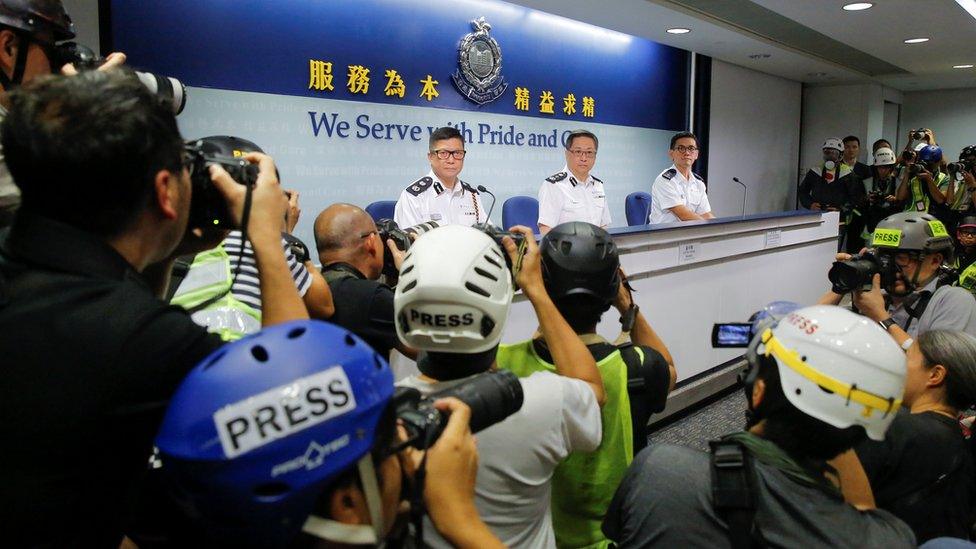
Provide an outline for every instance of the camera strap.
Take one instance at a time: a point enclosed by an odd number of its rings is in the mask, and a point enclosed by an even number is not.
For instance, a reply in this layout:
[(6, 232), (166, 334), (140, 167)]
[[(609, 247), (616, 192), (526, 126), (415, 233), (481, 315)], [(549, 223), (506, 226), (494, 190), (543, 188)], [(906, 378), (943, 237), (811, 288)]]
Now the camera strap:
[(423, 446), (425, 450), (418, 467), (414, 474), (413, 487), (410, 504), (410, 510), (411, 522), (414, 528), (415, 544), (416, 547), (426, 547), (423, 540), (423, 519), (426, 514), (426, 507), (423, 499), (426, 476), (426, 467), (428, 454), (432, 445), (434, 444), (439, 433), (432, 430), (428, 430)]
[(4, 71), (0, 70), (0, 82), (6, 91), (11, 91), (21, 84), (26, 68), (27, 57), (29, 52), (30, 44), (33, 42), (28, 34), (24, 32), (15, 32), (19, 39), (18, 49), (14, 69), (13, 75), (8, 77)]

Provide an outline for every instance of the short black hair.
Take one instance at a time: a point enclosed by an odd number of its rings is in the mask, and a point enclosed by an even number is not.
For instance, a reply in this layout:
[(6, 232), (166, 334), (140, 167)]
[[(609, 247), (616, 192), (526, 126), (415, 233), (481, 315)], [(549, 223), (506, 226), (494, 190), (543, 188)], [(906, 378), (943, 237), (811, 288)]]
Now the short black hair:
[(448, 127), (441, 127), (434, 130), (431, 134), (429, 140), (429, 150), (434, 151), (434, 144), (439, 141), (456, 138), (460, 140), (464, 145), (464, 138), (460, 131), (453, 127), (446, 126)]
[(579, 137), (589, 137), (594, 141), (595, 147), (598, 151), (599, 145), (599, 141), (595, 134), (587, 130), (583, 129), (579, 129), (575, 130), (572, 130), (567, 137), (565, 147), (568, 151), (570, 149), (574, 140)]
[(586, 333), (591, 332), (601, 319), (603, 314), (611, 307), (609, 303), (587, 295), (571, 295), (554, 301), (556, 308), (576, 333)]
[(886, 139), (882, 138), (875, 141), (872, 146), (872, 154), (880, 148), (882, 144), (884, 144), (891, 148), (891, 143)]
[(848, 135), (842, 139), (842, 141), (845, 145), (850, 142), (857, 142), (860, 146), (860, 142), (859, 138), (853, 135)]
[(103, 237), (117, 236), (130, 226), (150, 203), (156, 174), (162, 169), (181, 174), (183, 143), (170, 104), (148, 91), (130, 71), (117, 69), (109, 71), (85, 71), (75, 76), (44, 76), (11, 93), (9, 111), (0, 128), (2, 145), (8, 168), (22, 195), (21, 209), (41, 215)]
[(860, 426), (837, 428), (802, 412), (789, 402), (784, 393), (778, 367), (774, 357), (760, 356), (758, 377), (764, 380), (765, 388), (763, 399), (759, 407), (765, 422), (762, 436), (775, 444), (792, 456), (800, 460), (819, 462), (830, 460), (864, 440), (867, 436), (864, 428)]
[(683, 138), (690, 138), (694, 139), (697, 147), (698, 145), (698, 140), (695, 134), (689, 131), (685, 131), (675, 134), (671, 139), (669, 148), (673, 150), (677, 141)]

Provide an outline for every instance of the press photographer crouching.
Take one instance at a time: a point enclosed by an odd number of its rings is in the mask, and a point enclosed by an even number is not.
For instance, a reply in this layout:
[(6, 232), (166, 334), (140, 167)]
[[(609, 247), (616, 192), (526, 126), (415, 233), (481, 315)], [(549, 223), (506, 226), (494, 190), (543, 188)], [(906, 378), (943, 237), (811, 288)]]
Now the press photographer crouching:
[(934, 329), (962, 331), (976, 335), (976, 299), (966, 290), (951, 285), (956, 277), (944, 266), (952, 259), (953, 243), (942, 222), (923, 212), (904, 212), (890, 216), (879, 223), (873, 233), (871, 247), (855, 258), (841, 253), (828, 274), (833, 288), (820, 299), (821, 304), (839, 304), (844, 294), (852, 293), (854, 306), (861, 314), (879, 323), (906, 351), (917, 335)]
[[(521, 409), (504, 421), (478, 434), (479, 466), (476, 487), (476, 505), (485, 523), (506, 546), (531, 548), (556, 546), (550, 514), (551, 484), (555, 467), (573, 451), (593, 452), (600, 444), (602, 434), (600, 408), (605, 399), (604, 386), (592, 355), (558, 311), (546, 291), (541, 271), (540, 253), (529, 228), (514, 227), (524, 245), (524, 256), (510, 236), (502, 237), (519, 286), (534, 308), (545, 340), (549, 341), (555, 372), (541, 371), (518, 380), (525, 400)], [(510, 356), (497, 351), (513, 297), (512, 277), (499, 247), (491, 237), (475, 228), (453, 225), (436, 229), (416, 241), (402, 267), (395, 300), (398, 332), (403, 340), (422, 351), (417, 363), (421, 375), (403, 379), (399, 384), (428, 395), (467, 383), (472, 377), (495, 368), (510, 369), (517, 364), (502, 362)], [(431, 529), (425, 529), (424, 542), (433, 547), (450, 547)]]
[(156, 441), (160, 470), (190, 523), (174, 546), (266, 547), (377, 547), (402, 538), (406, 531), (398, 516), (400, 504), (409, 501), (415, 521), (426, 515), (452, 546), (472, 549), (502, 547), (479, 518), (472, 499), (478, 457), (472, 432), (504, 419), (522, 404), (512, 382), (491, 374), (480, 377), (432, 400), (394, 391), (392, 374), (383, 357), (345, 329), (316, 320), (283, 324), (231, 344), (198, 364), (175, 394)]
[[(174, 258), (215, 246), (187, 224), (194, 195), (190, 175), (184, 164), (184, 144), (171, 108), (148, 91), (131, 73), (116, 70), (85, 72), (75, 77), (45, 76), (11, 94), (10, 109), (0, 129), (9, 169), (23, 196), (16, 222), (0, 240), (0, 343), (4, 380), (0, 387), (0, 433), (6, 446), (0, 457), (0, 483), (10, 504), (0, 507), (5, 542), (11, 546), (116, 547), (121, 542), (134, 491), (144, 471), (167, 400), (190, 369), (222, 344), (221, 340), (193, 322), (185, 311), (162, 302)], [(280, 225), (287, 206), (271, 157), (253, 153), (244, 159), (258, 166), (253, 186), (245, 187), (216, 166), (210, 169), (211, 183), (220, 193), (232, 222), (240, 227), (247, 193), (252, 194), (248, 230), (260, 271), (263, 325), (308, 317), (281, 253)]]

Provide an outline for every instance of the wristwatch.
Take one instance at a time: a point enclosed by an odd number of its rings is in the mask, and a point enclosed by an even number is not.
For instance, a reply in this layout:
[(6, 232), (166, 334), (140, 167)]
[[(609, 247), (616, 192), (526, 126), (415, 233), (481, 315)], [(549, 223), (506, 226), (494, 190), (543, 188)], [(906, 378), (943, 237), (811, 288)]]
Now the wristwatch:
[(890, 317), (882, 320), (877, 323), (887, 332), (891, 326), (896, 325), (896, 322)]

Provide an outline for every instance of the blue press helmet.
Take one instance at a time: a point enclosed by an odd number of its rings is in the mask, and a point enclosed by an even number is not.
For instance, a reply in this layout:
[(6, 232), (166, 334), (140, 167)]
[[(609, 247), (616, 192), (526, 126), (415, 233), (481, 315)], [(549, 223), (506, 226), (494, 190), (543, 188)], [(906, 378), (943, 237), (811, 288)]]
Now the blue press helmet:
[(393, 376), (386, 362), (364, 342), (342, 328), (321, 321), (297, 321), (271, 327), (216, 350), (189, 373), (173, 397), (156, 440), (163, 471), (173, 491), (187, 513), (215, 539), (237, 545), (276, 547), (290, 542), (301, 529), (319, 496), (339, 474), (356, 466), (362, 457), (371, 462), (370, 453), (393, 393)]
[(928, 163), (934, 163), (942, 161), (943, 153), (941, 147), (934, 145), (927, 145), (918, 151), (918, 159), (923, 162)]

